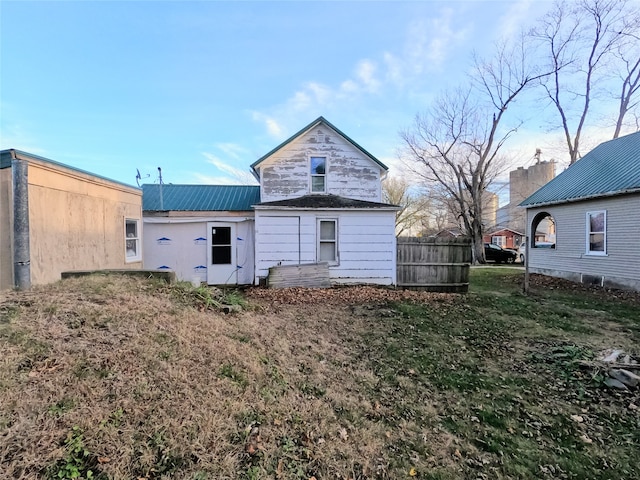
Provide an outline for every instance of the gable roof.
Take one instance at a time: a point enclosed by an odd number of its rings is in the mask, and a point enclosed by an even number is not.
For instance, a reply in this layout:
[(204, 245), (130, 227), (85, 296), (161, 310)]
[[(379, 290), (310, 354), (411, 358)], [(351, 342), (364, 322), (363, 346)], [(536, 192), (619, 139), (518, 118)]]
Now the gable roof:
[(257, 166), (262, 162), (273, 154), (287, 145), (308, 131), (314, 128), (320, 124), (324, 124), (333, 130), (384, 170), (388, 172), (388, 167), (359, 145), (340, 130), (324, 118), (322, 115), (289, 138), (260, 158), (250, 166), (255, 175)]
[(505, 231), (509, 231), (515, 234), (519, 235), (524, 236), (524, 233), (520, 232), (508, 227), (499, 227), (501, 228), (496, 228), (494, 229), (490, 232), (485, 233), (485, 235), (494, 235), (497, 233)]
[(300, 197), (289, 199), (265, 202), (255, 205), (256, 208), (267, 207), (281, 207), (301, 209), (343, 209), (347, 208), (388, 209), (397, 210), (399, 207), (395, 205), (384, 203), (366, 201), (348, 198), (330, 194), (308, 194)]
[(602, 143), (523, 201), (519, 206), (533, 207), (585, 200), (593, 198), (604, 197), (636, 192), (640, 192), (640, 131)]
[(141, 187), (143, 191), (143, 211), (252, 211), (252, 205), (260, 202), (260, 187), (243, 185), (186, 185), (162, 184), (162, 206), (160, 199), (160, 184), (146, 184)]

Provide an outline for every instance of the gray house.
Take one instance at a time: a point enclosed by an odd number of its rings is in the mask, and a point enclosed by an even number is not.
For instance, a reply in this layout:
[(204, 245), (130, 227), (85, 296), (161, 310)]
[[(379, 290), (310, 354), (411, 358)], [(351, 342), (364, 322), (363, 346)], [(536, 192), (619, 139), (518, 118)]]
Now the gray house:
[[(640, 132), (602, 143), (578, 161), (519, 204), (526, 209), (529, 268), (531, 272), (566, 278), (575, 281), (609, 287), (640, 290)], [(530, 232), (536, 232), (542, 224), (547, 225), (549, 234), (543, 243)]]

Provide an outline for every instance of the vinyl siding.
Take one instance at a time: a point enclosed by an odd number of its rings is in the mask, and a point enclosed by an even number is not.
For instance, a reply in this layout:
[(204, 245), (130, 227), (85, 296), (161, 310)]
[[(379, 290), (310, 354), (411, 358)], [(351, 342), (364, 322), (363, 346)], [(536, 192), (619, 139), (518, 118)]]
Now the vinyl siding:
[(330, 276), (333, 283), (372, 283), (386, 285), (395, 284), (396, 273), (396, 241), (394, 233), (395, 219), (395, 211), (325, 211), (319, 212), (294, 210), (287, 212), (266, 211), (256, 212), (256, 284), (261, 277), (266, 277), (270, 266), (312, 263), (316, 263), (316, 239), (317, 220), (322, 219), (338, 219), (338, 253), (339, 261), (337, 265), (330, 265)]
[[(529, 249), (529, 266), (531, 271), (569, 278), (579, 281), (590, 281), (585, 277), (598, 276), (603, 284), (626, 286), (640, 290), (640, 195), (634, 194), (539, 208), (530, 208), (527, 213), (529, 228), (536, 214), (543, 211), (552, 215), (556, 223), (556, 249)], [(604, 210), (607, 214), (607, 256), (595, 256), (586, 254), (586, 212)]]

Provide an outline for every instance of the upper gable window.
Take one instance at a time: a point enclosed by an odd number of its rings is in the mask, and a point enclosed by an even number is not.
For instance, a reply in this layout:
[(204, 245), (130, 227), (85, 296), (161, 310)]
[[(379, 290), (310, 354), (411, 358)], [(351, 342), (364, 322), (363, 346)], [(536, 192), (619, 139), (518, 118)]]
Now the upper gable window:
[(311, 189), (311, 193), (322, 193), (326, 192), (326, 157), (319, 157), (311, 156), (310, 159)]
[(593, 211), (586, 214), (587, 233), (586, 244), (587, 254), (596, 255), (606, 255), (606, 211)]

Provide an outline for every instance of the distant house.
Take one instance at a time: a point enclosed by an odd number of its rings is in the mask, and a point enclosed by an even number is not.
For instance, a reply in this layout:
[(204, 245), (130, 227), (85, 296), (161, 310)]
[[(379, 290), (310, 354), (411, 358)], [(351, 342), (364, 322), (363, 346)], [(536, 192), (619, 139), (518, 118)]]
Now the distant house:
[(452, 228), (441, 230), (432, 236), (436, 238), (457, 238), (464, 235), (462, 231), (458, 228), (456, 227), (452, 227)]
[(517, 249), (521, 244), (525, 237), (524, 233), (508, 228), (499, 228), (489, 233), (483, 235), (483, 242), (496, 244), (504, 248)]
[[(531, 239), (529, 246), (529, 267), (532, 272), (567, 278), (575, 281), (606, 286), (640, 290), (640, 133), (634, 133), (601, 144), (522, 202), (521, 206), (526, 208), (527, 230)], [(553, 226), (554, 235), (542, 245), (529, 233), (538, 231), (542, 221)]]
[(2, 150), (0, 154), (0, 289), (49, 283), (60, 279), (61, 272), (75, 270), (142, 268), (142, 193), (140, 189), (56, 162), (42, 157), (17, 150)]
[(189, 280), (200, 274), (211, 284), (258, 284), (268, 276), (270, 267), (327, 263), (331, 283), (368, 283), (390, 285), (396, 284), (396, 256), (395, 213), (399, 207), (382, 202), (381, 184), (388, 168), (321, 116), (250, 166), (260, 186), (162, 186), (163, 205), (159, 204), (160, 186), (144, 185), (145, 266), (151, 268), (169, 268), (177, 272), (179, 278)]

